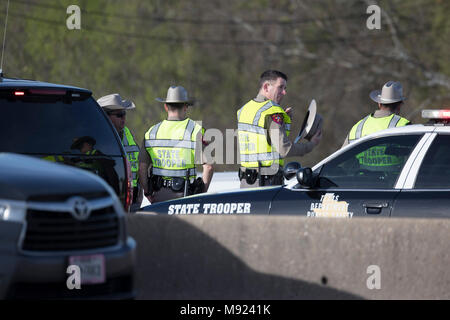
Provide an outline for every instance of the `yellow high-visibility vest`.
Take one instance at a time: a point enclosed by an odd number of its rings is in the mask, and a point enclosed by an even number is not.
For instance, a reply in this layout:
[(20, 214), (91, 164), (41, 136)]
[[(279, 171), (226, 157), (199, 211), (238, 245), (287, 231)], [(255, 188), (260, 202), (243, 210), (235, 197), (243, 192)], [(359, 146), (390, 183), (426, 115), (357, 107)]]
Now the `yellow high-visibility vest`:
[(273, 101), (269, 100), (258, 102), (251, 100), (237, 111), (238, 127), (240, 154), (241, 166), (250, 168), (267, 167), (272, 166), (275, 162), (282, 166), (284, 162), (279, 153), (272, 149), (272, 146), (267, 142), (266, 128), (264, 128), (266, 115), (278, 114), (282, 114), (285, 125), (287, 136), (290, 133), (291, 119), (281, 107)]
[[(410, 121), (395, 114), (386, 117), (376, 118), (370, 115), (361, 120), (353, 126), (349, 134), (349, 142), (350, 142), (375, 132), (390, 128), (398, 127), (407, 125)], [(372, 170), (378, 167), (384, 167), (385, 170), (389, 167), (395, 168), (392, 170), (398, 170), (394, 167), (401, 165), (403, 162), (402, 158), (392, 155), (385, 155), (386, 146), (375, 146), (361, 153), (356, 156), (360, 164), (361, 168)]]
[(353, 126), (349, 134), (349, 141), (355, 140), (375, 132), (390, 128), (398, 127), (407, 125), (410, 121), (402, 117), (395, 114), (390, 114), (392, 115), (386, 117), (376, 118), (371, 115), (369, 115), (362, 119)]
[(204, 134), (204, 129), (192, 120), (188, 118), (187, 119), (178, 121), (169, 120), (165, 120), (151, 127), (145, 134), (145, 147), (151, 157), (153, 166), (152, 171), (153, 175), (163, 176), (165, 178), (181, 177), (185, 178), (187, 174), (192, 178), (196, 178), (195, 161), (195, 148), (197, 135), (201, 129)]
[(138, 162), (139, 152), (140, 150), (134, 139), (134, 138), (130, 130), (125, 126), (124, 128), (124, 132), (122, 142), (123, 145), (129, 161), (130, 162), (133, 180), (133, 187), (137, 187), (138, 170), (139, 166)]

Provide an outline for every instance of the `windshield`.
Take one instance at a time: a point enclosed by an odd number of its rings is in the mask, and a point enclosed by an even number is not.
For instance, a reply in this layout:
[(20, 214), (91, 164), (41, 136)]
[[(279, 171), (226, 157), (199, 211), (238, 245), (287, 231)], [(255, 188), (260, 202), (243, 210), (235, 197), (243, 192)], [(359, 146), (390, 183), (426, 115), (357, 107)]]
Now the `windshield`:
[(14, 99), (0, 98), (0, 108), (2, 115), (0, 119), (0, 126), (2, 134), (0, 141), (0, 151), (28, 154), (86, 154), (86, 150), (81, 149), (88, 147), (109, 156), (121, 156), (121, 150), (115, 136), (113, 129), (101, 110), (96, 104), (92, 97), (82, 100), (62, 101), (62, 99), (53, 98), (31, 99)]

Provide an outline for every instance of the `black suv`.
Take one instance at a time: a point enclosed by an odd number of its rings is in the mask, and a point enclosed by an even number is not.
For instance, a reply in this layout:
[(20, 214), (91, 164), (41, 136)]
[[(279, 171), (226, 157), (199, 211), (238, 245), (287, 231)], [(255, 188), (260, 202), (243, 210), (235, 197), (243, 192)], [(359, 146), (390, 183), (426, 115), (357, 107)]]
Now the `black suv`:
[(129, 211), (132, 195), (132, 182), (131, 169), (119, 137), (103, 110), (92, 97), (92, 92), (88, 90), (70, 86), (27, 80), (5, 78), (0, 73), (0, 103), (2, 114), (0, 118), (0, 126), (3, 137), (0, 141), (0, 152), (6, 152), (19, 153), (73, 166), (93, 172), (104, 179), (116, 193), (124, 207), (125, 211)]
[(0, 299), (130, 299), (136, 296), (134, 281), (136, 246), (134, 239), (129, 236), (126, 229), (126, 215), (120, 202), (114, 191), (103, 179), (87, 171), (38, 159), (28, 156), (0, 152)]

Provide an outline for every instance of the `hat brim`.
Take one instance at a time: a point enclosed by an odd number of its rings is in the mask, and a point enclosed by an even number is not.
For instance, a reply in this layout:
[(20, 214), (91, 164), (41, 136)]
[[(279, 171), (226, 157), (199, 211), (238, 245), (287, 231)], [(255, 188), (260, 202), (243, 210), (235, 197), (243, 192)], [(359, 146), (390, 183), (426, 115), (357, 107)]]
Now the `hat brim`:
[(405, 97), (401, 97), (397, 99), (385, 99), (381, 97), (381, 90), (375, 90), (370, 93), (370, 98), (377, 103), (388, 104), (394, 103), (406, 100), (406, 98)]
[(128, 110), (136, 108), (135, 104), (131, 101), (127, 100), (123, 100), (121, 105), (113, 104), (115, 105), (106, 105), (100, 106), (103, 108), (111, 110)]
[(317, 116), (317, 105), (315, 100), (313, 99), (310, 104), (308, 108), (308, 110), (303, 121), (303, 123), (299, 133), (296, 139), (295, 138), (295, 143), (297, 143), (300, 139), (304, 138), (309, 140), (321, 127), (322, 119), (318, 114)]
[(191, 106), (194, 105), (194, 100), (182, 101), (175, 101), (165, 100), (160, 98), (156, 98), (155, 100), (162, 103), (175, 104), (186, 104)]

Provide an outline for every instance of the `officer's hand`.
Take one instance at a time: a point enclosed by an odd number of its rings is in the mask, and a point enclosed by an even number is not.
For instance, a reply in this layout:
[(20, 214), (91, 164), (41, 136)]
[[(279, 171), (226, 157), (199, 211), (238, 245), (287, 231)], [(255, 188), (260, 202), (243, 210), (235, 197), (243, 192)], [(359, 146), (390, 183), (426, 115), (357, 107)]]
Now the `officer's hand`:
[(318, 145), (319, 144), (322, 137), (322, 131), (320, 130), (319, 129), (313, 137), (312, 137), (310, 141), (314, 143), (314, 145)]

